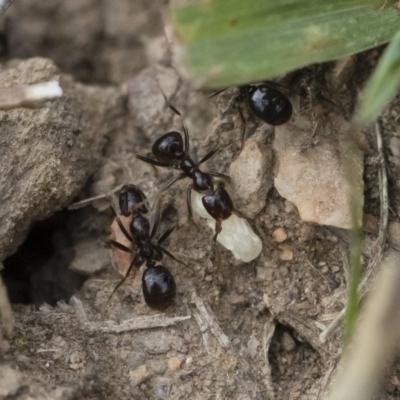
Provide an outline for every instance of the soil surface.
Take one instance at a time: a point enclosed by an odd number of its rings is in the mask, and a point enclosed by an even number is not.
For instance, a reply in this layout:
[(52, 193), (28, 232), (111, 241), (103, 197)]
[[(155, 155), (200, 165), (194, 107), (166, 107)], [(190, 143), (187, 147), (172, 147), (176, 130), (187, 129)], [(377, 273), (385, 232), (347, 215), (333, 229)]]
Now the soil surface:
[[(110, 250), (105, 247), (113, 217), (109, 207), (111, 197), (76, 210), (61, 210), (51, 218), (35, 224), (17, 253), (4, 261), (3, 277), (14, 305), (14, 332), (2, 345), (0, 356), (0, 399), (129, 399), (320, 399), (329, 386), (341, 352), (341, 325), (322, 343), (318, 336), (344, 307), (348, 276), (347, 266), (349, 231), (302, 222), (295, 206), (280, 196), (274, 187), (269, 191), (264, 206), (251, 223), (263, 242), (263, 251), (256, 260), (246, 263), (234, 259), (231, 252), (219, 246), (221, 264), (217, 269), (211, 231), (204, 220), (195, 216), (196, 226), (187, 219), (186, 192), (190, 182), (186, 178), (175, 184), (160, 197), (161, 221), (157, 237), (172, 224), (178, 225), (164, 246), (189, 268), (164, 256), (163, 264), (175, 275), (177, 294), (173, 305), (162, 314), (149, 308), (143, 299), (141, 276), (144, 266), (134, 279), (121, 286), (105, 308), (106, 302), (122, 276), (111, 265)], [(114, 188), (127, 183), (137, 184), (150, 199), (179, 172), (163, 168), (155, 168), (135, 158), (135, 154), (150, 156), (152, 143), (163, 133), (181, 129), (181, 121), (165, 105), (161, 89), (173, 105), (182, 112), (190, 132), (191, 153), (197, 161), (218, 144), (221, 150), (205, 164), (205, 169), (227, 174), (240, 145), (241, 122), (236, 106), (224, 113), (238, 89), (232, 88), (210, 100), (206, 94), (192, 89), (170, 66), (168, 49), (163, 41), (163, 28), (160, 13), (166, 1), (90, 0), (15, 2), (3, 17), (2, 23), (8, 45), (4, 60), (42, 56), (53, 60), (62, 73), (71, 74), (76, 81), (119, 88), (125, 100), (124, 115), (117, 120), (104, 146), (102, 165), (82, 189), (76, 201), (108, 193)], [(343, 62), (312, 66), (290, 74), (279, 80), (294, 106), (294, 118), (306, 117), (316, 127), (298, 151), (310, 157), (320, 138), (333, 133), (325, 129), (332, 113), (351, 120), (358, 95), (381, 53), (380, 49), (352, 57)], [(400, 97), (396, 97), (380, 119), (389, 176), (390, 222), (396, 224), (400, 214), (400, 129)], [(375, 138), (371, 132), (361, 132), (357, 141), (364, 154), (364, 229), (367, 242), (373, 244), (377, 237), (380, 211)], [(247, 136), (272, 148), (275, 130), (257, 119), (244, 103)], [(400, 370), (398, 366), (389, 371), (381, 399), (399, 399)], [(240, 197), (232, 193), (235, 205), (240, 210)], [(393, 241), (400, 240), (400, 232), (393, 230)], [(373, 257), (366, 247), (365, 258)]]

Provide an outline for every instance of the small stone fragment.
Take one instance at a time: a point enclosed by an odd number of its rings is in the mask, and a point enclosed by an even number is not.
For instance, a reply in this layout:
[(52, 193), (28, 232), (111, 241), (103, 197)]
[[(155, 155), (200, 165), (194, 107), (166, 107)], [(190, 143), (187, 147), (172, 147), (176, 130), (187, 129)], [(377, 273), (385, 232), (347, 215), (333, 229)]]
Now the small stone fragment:
[(285, 212), (288, 213), (293, 213), (297, 211), (297, 209), (295, 205), (289, 201), (287, 200), (286, 199), (284, 203), (285, 207)]
[(329, 271), (329, 267), (327, 266), (323, 266), (321, 269), (321, 273), (323, 274), (327, 274)]
[(152, 371), (158, 375), (162, 375), (164, 374), (166, 369), (166, 365), (165, 360), (151, 360), (147, 362), (148, 366)]
[(315, 230), (313, 226), (309, 225), (302, 225), (300, 229), (300, 241), (304, 242), (309, 241), (314, 239), (315, 235)]
[(237, 364), (237, 358), (229, 354), (226, 354), (223, 359), (223, 366), (226, 372), (227, 371), (233, 371)]
[(235, 294), (237, 295), (232, 295), (230, 298), (229, 303), (233, 305), (236, 305), (245, 303), (246, 300), (244, 295), (242, 294)]
[(129, 371), (129, 376), (132, 386), (136, 386), (141, 384), (143, 382), (148, 378), (150, 377), (150, 372), (146, 366), (147, 365), (142, 365), (134, 369)]
[(365, 232), (372, 233), (377, 233), (379, 230), (379, 219), (373, 215), (371, 214), (364, 214), (363, 219), (363, 229)]
[(3, 399), (15, 397), (23, 384), (23, 375), (18, 371), (14, 370), (7, 366), (0, 366), (0, 398)]
[[(362, 206), (364, 201), (363, 164), (363, 154), (357, 146), (348, 131), (350, 125), (338, 116), (330, 115), (330, 135), (319, 135), (310, 143), (310, 132), (306, 129), (301, 129), (297, 120), (295, 124), (289, 123), (275, 128), (275, 135), (274, 148), (276, 156), (277, 173), (275, 179), (275, 186), (280, 195), (295, 204), (303, 221), (333, 226), (340, 228), (349, 229), (353, 226), (350, 211), (350, 194), (352, 194)], [(348, 170), (352, 172), (352, 184), (349, 183)], [(334, 129), (339, 129), (335, 133)]]
[(246, 142), (242, 151), (237, 159), (231, 163), (229, 173), (239, 201), (238, 207), (242, 212), (252, 218), (259, 213), (266, 203), (267, 194), (273, 184), (272, 168), (273, 156), (272, 150), (263, 143), (259, 143), (249, 138)]
[(281, 340), (283, 350), (289, 352), (293, 351), (295, 349), (296, 345), (294, 340), (290, 334), (286, 332), (284, 332), (282, 338), (282, 342)]
[(175, 356), (176, 357), (171, 357), (168, 361), (168, 367), (170, 371), (176, 372), (180, 369), (182, 361), (180, 358)]
[(393, 136), (389, 141), (389, 146), (392, 153), (394, 157), (400, 157), (400, 138)]
[(390, 242), (398, 246), (400, 246), (400, 222), (397, 221), (393, 221), (389, 223), (388, 228), (388, 234)]
[(279, 254), (279, 258), (283, 261), (289, 261), (293, 259), (293, 255), (294, 255), (293, 251), (290, 247), (289, 245), (284, 244), (279, 246), (280, 253)]
[(260, 341), (256, 338), (253, 335), (249, 340), (247, 344), (247, 347), (250, 355), (253, 359), (257, 354), (257, 350), (260, 344)]
[(284, 229), (280, 227), (281, 228), (277, 228), (272, 234), (273, 239), (277, 242), (279, 243), (283, 242), (287, 239), (287, 235)]

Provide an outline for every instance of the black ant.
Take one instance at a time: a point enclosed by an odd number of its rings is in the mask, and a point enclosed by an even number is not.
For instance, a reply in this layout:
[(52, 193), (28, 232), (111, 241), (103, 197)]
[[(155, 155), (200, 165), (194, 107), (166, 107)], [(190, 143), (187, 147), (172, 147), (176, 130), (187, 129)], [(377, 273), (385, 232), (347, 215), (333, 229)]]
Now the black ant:
[(183, 171), (159, 192), (162, 192), (169, 188), (177, 181), (187, 177), (191, 179), (192, 183), (189, 187), (187, 193), (187, 205), (190, 219), (193, 220), (193, 216), (191, 202), (191, 191), (192, 189), (201, 194), (206, 194), (202, 199), (202, 204), (211, 217), (216, 220), (214, 242), (222, 229), (222, 221), (229, 218), (233, 213), (242, 218), (246, 218), (243, 214), (234, 208), (233, 203), (228, 193), (223, 187), (219, 186), (214, 191), (214, 185), (212, 176), (228, 180), (231, 179), (227, 176), (216, 172), (204, 172), (200, 170), (199, 166), (212, 157), (218, 151), (218, 147), (212, 150), (208, 153), (197, 163), (194, 162), (189, 153), (189, 132), (180, 112), (173, 105), (168, 104), (169, 108), (180, 117), (185, 137), (184, 143), (181, 133), (176, 131), (172, 131), (165, 134), (155, 141), (152, 147), (152, 153), (156, 159), (153, 159), (139, 155), (135, 156), (141, 160), (156, 166), (173, 168)]
[(120, 230), (127, 240), (133, 244), (133, 250), (118, 241), (111, 239), (107, 242), (108, 247), (112, 246), (125, 252), (131, 253), (131, 260), (127, 271), (124, 277), (114, 289), (108, 301), (129, 276), (133, 268), (139, 268), (145, 262), (147, 267), (142, 276), (142, 289), (145, 301), (149, 307), (160, 310), (163, 310), (172, 304), (174, 298), (176, 293), (176, 283), (170, 271), (162, 265), (156, 265), (163, 259), (163, 253), (172, 259), (183, 264), (185, 264), (176, 258), (162, 246), (163, 242), (167, 239), (174, 230), (175, 226), (167, 229), (161, 236), (155, 245), (152, 241), (158, 227), (160, 216), (157, 209), (152, 227), (143, 215), (148, 213), (147, 199), (143, 192), (135, 185), (125, 185), (120, 189), (119, 200), (119, 204), (122, 216), (130, 217), (129, 228), (130, 234), (126, 229), (123, 223), (113, 207), (111, 207), (117, 223)]
[[(290, 119), (292, 115), (293, 109), (291, 102), (282, 92), (272, 86), (277, 84), (274, 82), (268, 82), (258, 85), (245, 85), (239, 87), (240, 94), (234, 98), (233, 102), (228, 107), (224, 113), (228, 112), (234, 102), (238, 103), (247, 100), (249, 107), (252, 111), (259, 119), (268, 124), (274, 126), (278, 126), (287, 123)], [(243, 149), (246, 129), (246, 124), (241, 107), (238, 105), (239, 116), (240, 116), (243, 126), (241, 134), (241, 145), (239, 153)], [(211, 93), (209, 97), (213, 97), (227, 90), (224, 88)]]
[(281, 92), (269, 84), (262, 84), (257, 86), (255, 85), (244, 86), (240, 91), (247, 97), (248, 103), (250, 108), (258, 118), (270, 125), (277, 126), (287, 123), (291, 118), (293, 109), (290, 100)]

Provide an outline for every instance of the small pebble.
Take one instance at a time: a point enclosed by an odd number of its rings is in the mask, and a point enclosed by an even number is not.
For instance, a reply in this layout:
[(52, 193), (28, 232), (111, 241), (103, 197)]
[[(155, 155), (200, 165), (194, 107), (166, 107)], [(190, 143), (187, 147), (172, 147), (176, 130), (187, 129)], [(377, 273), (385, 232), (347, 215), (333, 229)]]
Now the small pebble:
[(137, 386), (139, 385), (148, 378), (150, 377), (150, 372), (147, 367), (146, 365), (142, 365), (134, 369), (129, 371), (129, 375), (130, 381), (132, 386)]
[(283, 245), (285, 244), (279, 246), (279, 248), (280, 252), (279, 257), (282, 261), (289, 261), (293, 259), (293, 255), (294, 255), (293, 251), (290, 247), (289, 245)]
[(180, 358), (176, 357), (171, 357), (168, 361), (168, 366), (169, 370), (174, 371), (172, 372), (176, 372), (180, 369), (182, 362), (182, 361)]
[(243, 295), (232, 295), (229, 301), (229, 303), (233, 305), (237, 305), (245, 303), (245, 296)]
[(321, 273), (323, 274), (327, 274), (329, 271), (329, 267), (327, 266), (325, 266), (321, 268)]
[(259, 340), (253, 336), (248, 340), (247, 347), (250, 355), (253, 359), (257, 354), (257, 351), (258, 347), (260, 344)]
[(287, 267), (283, 266), (282, 265), (279, 269), (279, 273), (280, 277), (284, 277), (288, 275), (289, 271)]
[(379, 225), (380, 223), (378, 218), (371, 214), (364, 214), (363, 219), (363, 230), (369, 233), (377, 233), (379, 230)]
[(281, 228), (277, 228), (272, 234), (273, 239), (277, 242), (279, 243), (283, 242), (287, 239), (287, 235), (284, 229), (280, 227)]
[(394, 157), (400, 157), (400, 138), (396, 137), (392, 137), (389, 141), (389, 146), (392, 153)]
[(256, 271), (256, 275), (257, 281), (263, 281), (267, 279), (268, 275), (268, 269), (265, 267), (258, 267)]
[(291, 202), (287, 200), (286, 199), (284, 203), (285, 207), (285, 212), (288, 213), (293, 213), (297, 211), (297, 207)]
[(302, 225), (300, 229), (300, 241), (305, 242), (314, 239), (315, 234), (315, 230), (313, 226), (309, 225)]
[(162, 375), (165, 373), (166, 369), (166, 364), (165, 360), (149, 360), (147, 364), (151, 371), (158, 375)]
[(191, 357), (187, 357), (185, 361), (185, 367), (189, 367), (192, 363), (193, 361), (193, 357), (189, 356)]

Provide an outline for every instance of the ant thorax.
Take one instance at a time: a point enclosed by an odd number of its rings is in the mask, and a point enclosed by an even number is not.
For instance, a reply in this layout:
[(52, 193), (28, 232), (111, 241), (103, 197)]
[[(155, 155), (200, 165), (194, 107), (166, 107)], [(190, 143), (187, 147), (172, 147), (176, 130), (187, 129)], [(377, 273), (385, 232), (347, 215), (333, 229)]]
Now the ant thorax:
[[(241, 218), (234, 214), (233, 213), (230, 217), (222, 222), (222, 229), (217, 238), (217, 241), (221, 243), (226, 248), (231, 251), (236, 259), (239, 259), (245, 262), (249, 262), (258, 257), (262, 249), (262, 243), (259, 237), (254, 232), (249, 223), (243, 218)], [(203, 205), (202, 200), (203, 195), (192, 190), (191, 195), (191, 203), (193, 211), (197, 213), (201, 217), (207, 219), (207, 222), (210, 228), (215, 232), (215, 221), (207, 212)]]

